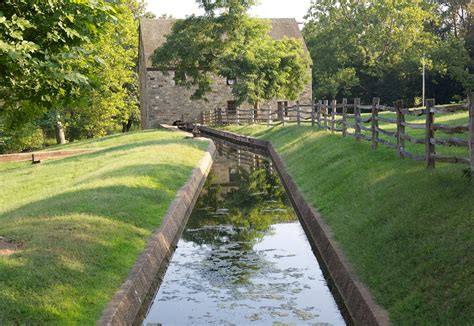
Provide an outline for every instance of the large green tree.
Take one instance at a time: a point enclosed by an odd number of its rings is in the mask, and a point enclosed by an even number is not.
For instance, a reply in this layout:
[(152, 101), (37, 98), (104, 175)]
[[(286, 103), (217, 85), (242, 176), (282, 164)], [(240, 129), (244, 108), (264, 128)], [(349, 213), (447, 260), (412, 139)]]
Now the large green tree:
[[(471, 0), (436, 0), (434, 8), (438, 23), (430, 26), (430, 31), (436, 35), (446, 45), (434, 58), (433, 62), (443, 62), (436, 57), (444, 57), (451, 56), (452, 60), (457, 60), (461, 62), (456, 65), (451, 64), (451, 67), (457, 69), (450, 75), (454, 75), (454, 78), (449, 78), (450, 76), (444, 73), (438, 74), (436, 69), (429, 70), (428, 88), (433, 89), (433, 93), (443, 95), (447, 92), (453, 91), (453, 86), (461, 84), (466, 89), (471, 91), (474, 87), (474, 4)], [(458, 55), (461, 47), (465, 48), (469, 55), (469, 59), (464, 55)], [(441, 72), (447, 71), (446, 67), (441, 66)]]
[(198, 1), (206, 13), (202, 16), (193, 16), (177, 21), (163, 46), (155, 50), (153, 58), (153, 65), (164, 71), (175, 70), (177, 75), (187, 77), (177, 80), (180, 84), (195, 88), (193, 99), (205, 99), (207, 93), (211, 91), (214, 77), (217, 76), (236, 80), (236, 85), (231, 89), (238, 104), (248, 102), (257, 108), (262, 101), (276, 97), (296, 99), (309, 78), (307, 71), (309, 64), (309, 59), (304, 51), (302, 42), (294, 39), (273, 40), (269, 35), (270, 22), (250, 17), (246, 12), (255, 2), (251, 0), (218, 0), (216, 1)]
[(128, 131), (133, 123), (139, 119), (137, 76), (136, 70), (138, 47), (138, 18), (148, 15), (144, 0), (109, 0), (85, 1), (71, 0), (30, 2), (8, 0), (0, 4), (0, 141), (13, 145), (3, 146), (5, 150), (16, 148), (15, 143), (25, 144), (17, 135), (37, 135), (39, 127), (48, 134), (55, 131), (57, 142), (104, 135), (121, 123), (123, 131)]
[(112, 128), (118, 124), (122, 125), (122, 131), (128, 131), (132, 123), (139, 120), (138, 87), (137, 83), (138, 79), (136, 69), (136, 59), (138, 55), (138, 31), (139, 3), (135, 0), (120, 0), (114, 6), (114, 14), (115, 20), (105, 23), (95, 41), (88, 44), (84, 47), (88, 55), (96, 58), (96, 64), (88, 64), (86, 57), (77, 58), (77, 65), (83, 67), (85, 75), (89, 77), (92, 86), (83, 90), (82, 94), (86, 99), (82, 101), (77, 101), (67, 108), (63, 108), (63, 117), (67, 127), (67, 135), (69, 139), (79, 139), (85, 137), (103, 136)]
[[(88, 84), (89, 80), (74, 64), (75, 58), (86, 57), (83, 45), (88, 43), (98, 35), (102, 25), (113, 15), (113, 7), (106, 1), (102, 0), (90, 1), (68, 0), (44, 1), (14, 0), (5, 0), (0, 3), (0, 97), (1, 102), (0, 113), (7, 128), (14, 128), (40, 117), (50, 109), (58, 107), (76, 97), (80, 88)], [(87, 57), (89, 62), (93, 63), (95, 58)]]
[[(359, 1), (343, 0), (314, 0), (307, 15), (308, 21), (303, 32), (314, 62), (313, 71), (313, 78), (316, 96), (330, 98), (341, 96), (355, 96), (367, 99), (374, 96), (382, 97), (385, 101), (390, 102), (398, 98), (402, 98), (413, 104), (421, 94), (421, 68), (423, 59), (427, 65), (431, 80), (444, 78), (451, 80), (454, 85), (442, 100), (447, 101), (469, 86), (472, 81), (466, 69), (469, 61), (468, 54), (461, 41), (450, 38), (442, 38), (432, 32), (433, 26), (439, 26), (440, 22), (435, 6), (430, 1), (416, 0), (385, 0), (375, 1), (363, 0)], [(437, 94), (428, 93), (431, 97)]]

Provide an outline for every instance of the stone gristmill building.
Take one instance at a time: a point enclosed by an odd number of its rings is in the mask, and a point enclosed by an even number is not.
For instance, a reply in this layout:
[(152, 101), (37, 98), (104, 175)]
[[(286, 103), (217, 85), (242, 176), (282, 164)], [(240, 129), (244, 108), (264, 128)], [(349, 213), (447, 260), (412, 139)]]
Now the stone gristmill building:
[[(200, 117), (202, 111), (221, 108), (230, 113), (236, 110), (231, 88), (234, 81), (220, 78), (216, 78), (212, 92), (206, 96), (209, 101), (189, 99), (194, 91), (184, 86), (175, 85), (173, 70), (166, 74), (152, 66), (151, 57), (155, 49), (161, 46), (166, 40), (166, 36), (170, 33), (176, 19), (143, 19), (140, 24), (139, 65), (141, 118), (143, 129), (155, 128), (160, 124), (174, 124), (178, 122), (193, 122)], [(281, 19), (270, 19), (271, 23), (270, 36), (276, 40), (286, 37), (291, 38), (303, 39), (296, 20), (288, 18)], [(276, 99), (262, 103), (261, 108), (275, 108), (295, 104), (287, 99)], [(301, 95), (299, 101), (306, 103), (310, 103), (312, 99), (312, 85), (310, 80)], [(311, 74), (311, 67), (307, 68)]]

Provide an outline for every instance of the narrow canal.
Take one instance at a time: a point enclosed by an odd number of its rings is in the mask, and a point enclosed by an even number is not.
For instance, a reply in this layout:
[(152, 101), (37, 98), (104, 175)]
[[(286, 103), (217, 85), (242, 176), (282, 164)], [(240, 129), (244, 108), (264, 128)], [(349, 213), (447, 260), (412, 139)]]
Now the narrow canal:
[(305, 234), (293, 210), (278, 176), (272, 167), (271, 161), (261, 153), (215, 139), (218, 152), (213, 168), (208, 178), (164, 277), (142, 325), (200, 325), (204, 324), (233, 325), (345, 325), (344, 320), (328, 287)]

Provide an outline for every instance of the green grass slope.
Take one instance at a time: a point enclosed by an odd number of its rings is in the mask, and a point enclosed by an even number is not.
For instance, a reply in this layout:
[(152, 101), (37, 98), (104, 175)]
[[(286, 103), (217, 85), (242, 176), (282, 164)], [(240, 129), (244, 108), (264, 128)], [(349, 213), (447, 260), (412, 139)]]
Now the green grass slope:
[(317, 132), (310, 127), (291, 126), (271, 128), (257, 126), (235, 127), (223, 128), (233, 132), (250, 135), (270, 140), (283, 159), (288, 170), (306, 197), (320, 212), (325, 221), (330, 225), (336, 239), (341, 245), (356, 273), (370, 288), (378, 303), (387, 308), (394, 325), (471, 325), (474, 318), (474, 188), (463, 174), (465, 167), (449, 164), (438, 164), (434, 171), (425, 170), (425, 163), (396, 158), (396, 151), (381, 147), (376, 151), (372, 151), (368, 142), (358, 143), (350, 137), (346, 138), (326, 132)]
[(101, 312), (125, 279), (152, 231), (160, 225), (161, 220), (179, 188), (183, 186), (208, 145), (207, 141), (186, 140), (182, 133), (159, 130), (106, 137), (67, 145), (62, 148), (96, 148), (96, 152), (62, 159), (46, 161), (38, 165), (23, 162), (0, 164), (0, 236), (19, 245), (21, 249), (11, 255), (0, 255), (0, 324), (22, 324), (93, 325), (100, 316)]

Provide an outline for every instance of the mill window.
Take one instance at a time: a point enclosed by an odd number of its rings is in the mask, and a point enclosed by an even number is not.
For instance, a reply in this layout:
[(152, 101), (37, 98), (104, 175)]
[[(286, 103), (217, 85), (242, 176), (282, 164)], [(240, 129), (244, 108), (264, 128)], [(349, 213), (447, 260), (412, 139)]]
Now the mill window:
[(174, 85), (181, 85), (185, 83), (186, 81), (186, 74), (183, 72), (174, 71), (174, 76), (173, 81), (174, 79)]

